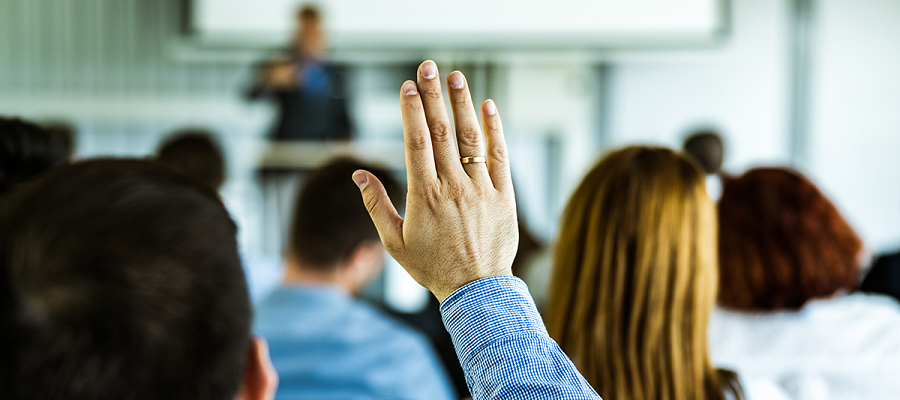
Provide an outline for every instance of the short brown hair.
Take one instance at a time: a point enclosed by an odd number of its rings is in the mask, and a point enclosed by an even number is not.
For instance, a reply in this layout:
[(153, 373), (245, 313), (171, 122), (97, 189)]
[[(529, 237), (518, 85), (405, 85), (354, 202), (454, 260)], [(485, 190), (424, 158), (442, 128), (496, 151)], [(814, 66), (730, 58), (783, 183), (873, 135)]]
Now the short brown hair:
[(13, 190), (0, 204), (0, 399), (234, 399), (240, 384), (251, 336), (252, 310), (235, 237), (237, 229), (215, 192), (150, 161), (101, 159), (85, 161), (54, 169)]
[(212, 134), (204, 130), (190, 129), (176, 132), (161, 145), (157, 152), (157, 161), (162, 164), (208, 187), (214, 191), (218, 191), (223, 184), (226, 176), (224, 156), (219, 146), (212, 137)]
[(394, 179), (389, 170), (353, 159), (344, 157), (335, 159), (313, 171), (297, 192), (290, 231), (289, 255), (301, 262), (305, 268), (329, 271), (335, 268), (350, 255), (361, 243), (379, 241), (378, 233), (351, 177), (356, 170), (364, 169), (370, 172), (380, 180), (395, 206), (405, 204), (405, 198), (398, 181)]
[(8, 118), (0, 116), (0, 195), (8, 192), (18, 185), (35, 177), (55, 167), (67, 164), (70, 156), (65, 139), (62, 135), (39, 126), (29, 121), (16, 118)]
[(808, 300), (830, 296), (842, 289), (850, 289), (856, 285), (859, 272), (858, 257), (862, 248), (861, 240), (835, 207), (816, 187), (813, 183), (799, 173), (784, 168), (761, 168), (751, 170), (737, 178), (726, 180), (718, 206), (720, 221), (720, 304), (726, 307), (747, 310), (800, 309)]

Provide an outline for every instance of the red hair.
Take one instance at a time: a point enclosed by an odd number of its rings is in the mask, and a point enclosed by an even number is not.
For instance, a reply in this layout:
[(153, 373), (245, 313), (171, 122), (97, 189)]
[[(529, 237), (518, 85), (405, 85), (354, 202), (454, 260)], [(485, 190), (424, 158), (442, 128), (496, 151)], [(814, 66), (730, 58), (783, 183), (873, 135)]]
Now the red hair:
[(737, 309), (754, 310), (800, 309), (810, 299), (829, 297), (840, 290), (856, 287), (859, 273), (858, 257), (862, 249), (862, 241), (829, 200), (807, 179), (797, 172), (778, 168), (752, 169), (736, 179), (726, 179), (718, 206), (719, 212), (720, 282), (719, 301), (722, 306)]

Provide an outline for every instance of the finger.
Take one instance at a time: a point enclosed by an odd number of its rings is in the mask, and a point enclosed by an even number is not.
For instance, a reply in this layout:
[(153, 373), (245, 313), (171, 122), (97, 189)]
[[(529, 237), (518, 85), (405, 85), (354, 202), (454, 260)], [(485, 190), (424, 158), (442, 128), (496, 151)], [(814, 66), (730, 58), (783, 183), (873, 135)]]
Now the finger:
[(405, 148), (405, 161), (408, 178), (408, 184), (410, 188), (419, 187), (422, 183), (435, 181), (437, 177), (431, 140), (422, 102), (415, 83), (411, 81), (407, 81), (402, 85), (400, 97)]
[(439, 77), (439, 72), (435, 63), (428, 59), (420, 65), (417, 81), (421, 99), (425, 112), (425, 117), (429, 128), (438, 178), (446, 177), (463, 174), (452, 129), (443, 98)]
[[(482, 133), (472, 101), (470, 92), (464, 75), (460, 71), (456, 71), (447, 76), (448, 88), (454, 120), (459, 152), (460, 157), (484, 156), (484, 142), (482, 138)], [(472, 178), (481, 179), (488, 179), (487, 169), (484, 163), (463, 164), (464, 169)]]
[(487, 150), (486, 156), (487, 160), (487, 167), (493, 186), (499, 191), (512, 195), (513, 189), (508, 156), (508, 152), (503, 132), (501, 120), (495, 104), (491, 99), (483, 102), (481, 107), (482, 117), (482, 122), (485, 135)]
[(404, 247), (402, 232), (403, 219), (399, 215), (392, 203), (383, 185), (377, 177), (365, 170), (356, 170), (352, 176), (353, 181), (360, 189), (365, 206), (372, 220), (385, 247), (392, 256), (394, 251)]

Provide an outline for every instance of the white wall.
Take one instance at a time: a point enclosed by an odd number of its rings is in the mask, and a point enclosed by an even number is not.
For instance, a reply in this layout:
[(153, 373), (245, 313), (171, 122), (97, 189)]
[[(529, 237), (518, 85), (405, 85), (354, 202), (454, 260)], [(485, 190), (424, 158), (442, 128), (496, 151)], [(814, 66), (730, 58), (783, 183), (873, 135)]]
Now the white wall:
[[(690, 129), (700, 126), (711, 126), (722, 130), (727, 146), (726, 169), (737, 174), (752, 166), (789, 164), (788, 105), (789, 93), (788, 0), (733, 0), (732, 33), (720, 45), (688, 50), (649, 50), (613, 51), (582, 56), (572, 55), (535, 61), (526, 57), (511, 60), (505, 74), (505, 87), (498, 101), (506, 125), (522, 212), (540, 235), (549, 238), (555, 233), (560, 212), (570, 193), (604, 150), (629, 144), (646, 143), (678, 147)], [(563, 156), (557, 176), (546, 176), (546, 154), (524, 151), (515, 142), (532, 140), (539, 135), (549, 135), (559, 140)], [(608, 121), (599, 121), (599, 91), (603, 82), (597, 82), (595, 67), (599, 61), (608, 65)], [(601, 124), (607, 126), (606, 139), (599, 138)], [(545, 194), (548, 190), (557, 192), (550, 196)], [(547, 178), (558, 181), (548, 185)]]
[[(415, 48), (432, 50), (436, 48), (532, 48), (536, 45), (558, 47), (612, 45), (618, 46), (636, 44), (710, 41), (719, 27), (721, 1), (716, 0), (557, 0), (551, 3), (541, 0), (433, 0), (429, 1), (399, 0), (364, 1), (354, 0), (320, 0), (313, 2), (322, 8), (329, 36), (336, 48), (387, 48), (402, 49)], [(231, 44), (245, 42), (249, 39), (278, 46), (294, 29), (294, 14), (299, 4), (308, 3), (302, 0), (192, 0), (192, 26), (202, 39), (215, 42), (224, 40)]]
[[(736, 173), (757, 165), (791, 165), (789, 150), (789, 41), (788, 0), (733, 0), (733, 36), (721, 48), (700, 51), (624, 52), (612, 55), (610, 141), (615, 146), (641, 142), (678, 146), (690, 127), (704, 124), (722, 129), (727, 142), (726, 170)], [(900, 2), (893, 0), (820, 0), (815, 3), (812, 58), (810, 123), (805, 163), (797, 166), (814, 180), (837, 205), (874, 253), (900, 247), (900, 38)]]
[(614, 56), (611, 81), (610, 142), (616, 146), (639, 142), (646, 142), (678, 147), (689, 129), (700, 125), (718, 127), (726, 140), (726, 170), (738, 172), (750, 166), (762, 164), (784, 163), (788, 161), (787, 111), (788, 97), (787, 0), (733, 0), (733, 35), (719, 48), (696, 51), (642, 52), (621, 53)]
[[(596, 133), (596, 112), (593, 92), (596, 88), (592, 70), (588, 64), (524, 62), (510, 66), (506, 74), (507, 89), (498, 101), (498, 108), (504, 120), (505, 134), (509, 143), (512, 171), (522, 214), (536, 234), (548, 239), (555, 234), (562, 208), (571, 193), (598, 156)], [(558, 148), (555, 161), (547, 142), (553, 140)]]
[(833, 199), (872, 249), (882, 251), (900, 247), (900, 2), (893, 0), (820, 0), (817, 4), (817, 23), (814, 53), (812, 120), (808, 172)]

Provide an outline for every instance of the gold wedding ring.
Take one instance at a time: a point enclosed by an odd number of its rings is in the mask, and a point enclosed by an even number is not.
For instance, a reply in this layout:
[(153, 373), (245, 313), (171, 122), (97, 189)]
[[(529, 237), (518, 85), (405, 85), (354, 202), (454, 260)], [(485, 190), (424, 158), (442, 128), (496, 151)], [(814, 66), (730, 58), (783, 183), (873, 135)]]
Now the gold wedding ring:
[(486, 157), (480, 156), (477, 156), (473, 157), (461, 157), (460, 160), (462, 164), (483, 163), (487, 162), (486, 161)]

